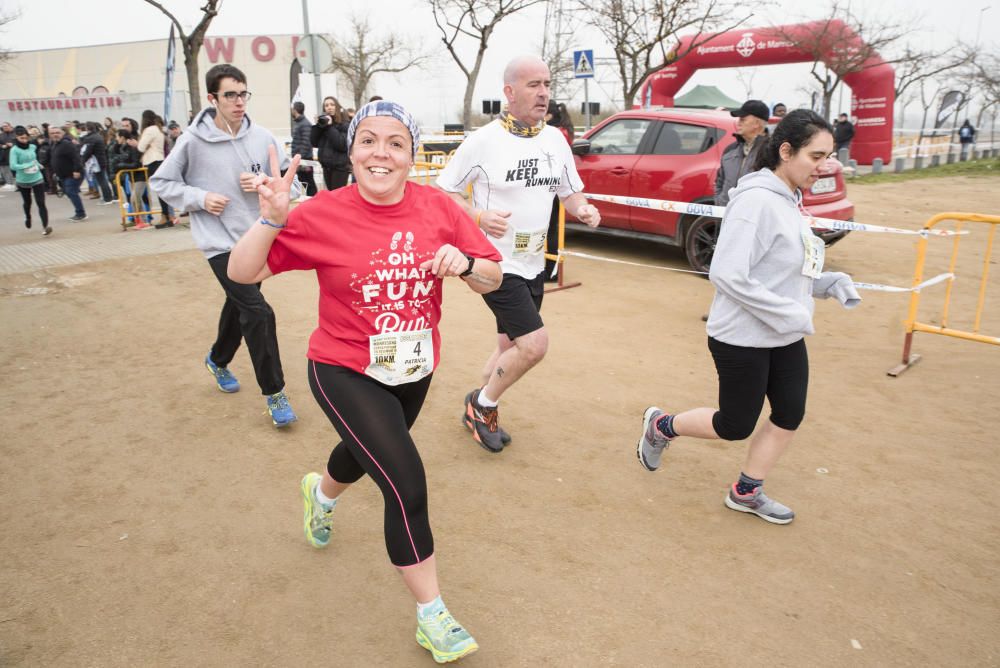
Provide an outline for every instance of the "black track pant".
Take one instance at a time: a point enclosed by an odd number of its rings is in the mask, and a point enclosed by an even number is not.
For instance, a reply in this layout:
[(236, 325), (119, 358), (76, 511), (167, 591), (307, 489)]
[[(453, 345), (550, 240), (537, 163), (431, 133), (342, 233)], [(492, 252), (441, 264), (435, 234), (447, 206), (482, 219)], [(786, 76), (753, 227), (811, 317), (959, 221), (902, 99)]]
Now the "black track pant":
[(713, 416), (713, 427), (720, 438), (727, 440), (744, 440), (752, 434), (762, 409), (765, 395), (771, 406), (770, 421), (778, 427), (788, 430), (796, 430), (804, 417), (808, 382), (809, 365), (804, 338), (779, 348), (756, 348), (733, 346), (709, 337), (708, 342), (719, 376), (719, 410)]
[(384, 533), (387, 550), (392, 564), (401, 567), (415, 565), (433, 555), (433, 540), (428, 518), (426, 479), (421, 459), (409, 432), (422, 407), (432, 375), (415, 382), (394, 386), (385, 385), (367, 376), (343, 367), (309, 361), (309, 380), (314, 396), (342, 439), (330, 454), (327, 469), (333, 479), (342, 483), (353, 483), (366, 474), (380, 487), (384, 502)]
[(32, 186), (18, 186), (23, 202), (23, 208), (26, 220), (31, 220), (31, 200), (33, 192), (35, 202), (39, 212), (39, 216), (44, 227), (48, 227), (48, 214), (45, 199), (46, 183), (42, 181)]

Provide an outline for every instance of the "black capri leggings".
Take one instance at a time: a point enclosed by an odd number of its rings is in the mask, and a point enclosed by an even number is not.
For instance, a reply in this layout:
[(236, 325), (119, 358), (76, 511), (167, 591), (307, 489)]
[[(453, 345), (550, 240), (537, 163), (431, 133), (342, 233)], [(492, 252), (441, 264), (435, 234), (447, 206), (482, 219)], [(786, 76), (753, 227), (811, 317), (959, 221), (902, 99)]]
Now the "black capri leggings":
[(713, 427), (720, 438), (727, 440), (744, 440), (752, 434), (762, 409), (765, 395), (771, 406), (770, 422), (783, 429), (795, 431), (801, 423), (805, 413), (809, 366), (804, 338), (779, 348), (755, 348), (730, 345), (709, 337), (708, 346), (714, 359), (719, 378), (719, 409), (713, 416)]
[(401, 567), (415, 565), (433, 555), (433, 539), (428, 519), (426, 479), (421, 459), (409, 432), (420, 411), (431, 381), (430, 375), (416, 382), (394, 386), (384, 385), (365, 375), (343, 367), (309, 361), (309, 379), (313, 394), (343, 440), (330, 453), (327, 469), (333, 479), (342, 483), (353, 483), (367, 473), (381, 489), (384, 502), (384, 533), (387, 550), (392, 564)]
[(46, 183), (42, 181), (32, 186), (17, 186), (23, 201), (23, 208), (26, 220), (30, 220), (31, 216), (31, 199), (33, 193), (35, 202), (39, 211), (40, 218), (44, 227), (48, 227), (48, 215), (45, 198)]

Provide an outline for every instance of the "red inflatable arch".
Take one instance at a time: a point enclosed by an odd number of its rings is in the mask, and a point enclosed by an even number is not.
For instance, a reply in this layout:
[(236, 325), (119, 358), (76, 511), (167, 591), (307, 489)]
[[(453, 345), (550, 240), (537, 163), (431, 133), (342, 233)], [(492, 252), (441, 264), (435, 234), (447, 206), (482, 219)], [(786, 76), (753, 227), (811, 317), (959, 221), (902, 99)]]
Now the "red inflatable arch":
[[(812, 61), (814, 57), (794, 44), (823, 33), (830, 43), (821, 51), (832, 54), (844, 49), (856, 48), (864, 43), (859, 36), (841, 21), (835, 20), (823, 28), (825, 21), (768, 28), (736, 30), (718, 34), (671, 65), (651, 75), (640, 91), (641, 99), (648, 105), (673, 106), (674, 96), (698, 69), (781, 64)], [(877, 157), (887, 163), (891, 161), (894, 99), (894, 69), (874, 53), (861, 70), (844, 76), (843, 80), (852, 90), (851, 110), (854, 117), (856, 133), (850, 148), (851, 157), (863, 164), (869, 164)], [(680, 39), (677, 51), (682, 53), (693, 40), (693, 36)]]

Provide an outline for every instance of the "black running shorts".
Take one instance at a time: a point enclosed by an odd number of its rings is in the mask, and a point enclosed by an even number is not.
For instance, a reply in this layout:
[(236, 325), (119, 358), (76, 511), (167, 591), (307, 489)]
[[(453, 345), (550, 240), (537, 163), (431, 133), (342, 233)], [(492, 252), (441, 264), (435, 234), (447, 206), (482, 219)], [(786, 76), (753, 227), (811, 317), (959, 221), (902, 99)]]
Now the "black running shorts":
[(544, 272), (540, 272), (536, 277), (529, 279), (513, 274), (504, 274), (501, 285), (497, 290), (483, 295), (484, 300), (494, 314), (497, 324), (497, 332), (505, 334), (512, 340), (542, 328), (544, 325), (540, 316), (540, 311), (544, 290)]

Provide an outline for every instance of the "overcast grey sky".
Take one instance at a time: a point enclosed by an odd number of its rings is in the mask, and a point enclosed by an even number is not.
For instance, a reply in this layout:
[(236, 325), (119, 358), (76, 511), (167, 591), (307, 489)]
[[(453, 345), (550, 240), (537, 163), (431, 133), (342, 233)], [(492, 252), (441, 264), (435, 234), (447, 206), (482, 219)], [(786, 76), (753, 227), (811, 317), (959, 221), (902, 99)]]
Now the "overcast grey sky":
[[(4, 12), (20, 12), (20, 18), (4, 27), (0, 44), (14, 50), (34, 50), (166, 38), (170, 27), (166, 16), (142, 0), (0, 0)], [(918, 25), (911, 42), (944, 48), (960, 40), (972, 44), (978, 36), (981, 49), (1000, 50), (1000, 0), (879, 0), (854, 0), (853, 9), (881, 17), (915, 17)], [(312, 31), (327, 34), (344, 32), (349, 14), (369, 15), (374, 33), (391, 29), (432, 50), (441, 39), (426, 4), (418, 0), (308, 0)], [(807, 102), (808, 94), (802, 90), (809, 78), (806, 64), (750, 68), (739, 78), (734, 70), (702, 70), (694, 76), (684, 90), (698, 84), (716, 85), (733, 98), (745, 98), (749, 82), (755, 96), (771, 103), (781, 100), (794, 106)], [(221, 11), (212, 23), (209, 35), (293, 34), (302, 32), (301, 0), (223, 0)], [(465, 78), (441, 47), (439, 57), (423, 72), (376, 80), (374, 88), (391, 93), (405, 103), (407, 97), (433, 99), (436, 110), (424, 110), (424, 115), (452, 117), (460, 110)], [(481, 98), (500, 98), (500, 80), (503, 65), (513, 54), (540, 51), (544, 30), (544, 6), (538, 6), (501, 23), (489, 48), (474, 99), (474, 107)], [(592, 100), (602, 100), (604, 105), (621, 96), (604, 59), (614, 55), (596, 34), (582, 30), (575, 41), (576, 48), (593, 48), (600, 80), (590, 86)], [(778, 0), (751, 18), (748, 27), (823, 17), (827, 3)], [(203, 0), (163, 0), (188, 29), (198, 21)], [(842, 106), (850, 105), (845, 91)], [(579, 110), (580, 92), (573, 107)]]

